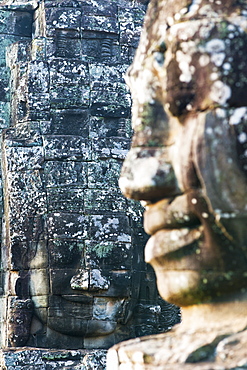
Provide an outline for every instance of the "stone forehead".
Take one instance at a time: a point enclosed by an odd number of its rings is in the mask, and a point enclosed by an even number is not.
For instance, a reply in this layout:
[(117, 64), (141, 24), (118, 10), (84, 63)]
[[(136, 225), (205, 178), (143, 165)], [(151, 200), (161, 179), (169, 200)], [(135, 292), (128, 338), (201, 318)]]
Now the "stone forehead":
[(186, 14), (188, 12), (194, 11), (198, 11), (205, 6), (210, 6), (211, 9), (217, 11), (222, 14), (226, 14), (234, 8), (242, 10), (246, 9), (247, 5), (246, 0), (227, 0), (221, 1), (223, 0), (214, 1), (216, 0), (192, 0), (194, 1), (188, 0), (157, 0), (152, 2), (153, 6), (165, 7), (165, 11), (167, 15), (175, 14), (183, 9), (182, 13)]
[(214, 1), (208, 0), (171, 0), (156, 0), (150, 2), (145, 23), (148, 30), (153, 23), (158, 24), (162, 23), (170, 26), (175, 23), (187, 20), (203, 18), (209, 20), (220, 17), (221, 18), (227, 17), (231, 15), (237, 16), (242, 15), (246, 16), (247, 4), (246, 0), (239, 1), (235, 0)]

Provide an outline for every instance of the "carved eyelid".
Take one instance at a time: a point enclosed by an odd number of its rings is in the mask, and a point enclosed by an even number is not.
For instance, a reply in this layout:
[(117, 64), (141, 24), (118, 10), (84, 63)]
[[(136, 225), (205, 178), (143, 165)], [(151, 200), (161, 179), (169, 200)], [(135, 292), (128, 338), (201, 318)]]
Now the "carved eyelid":
[(164, 41), (163, 40), (160, 44), (155, 47), (152, 51), (152, 53), (160, 52), (161, 53), (165, 53), (167, 49), (167, 47)]

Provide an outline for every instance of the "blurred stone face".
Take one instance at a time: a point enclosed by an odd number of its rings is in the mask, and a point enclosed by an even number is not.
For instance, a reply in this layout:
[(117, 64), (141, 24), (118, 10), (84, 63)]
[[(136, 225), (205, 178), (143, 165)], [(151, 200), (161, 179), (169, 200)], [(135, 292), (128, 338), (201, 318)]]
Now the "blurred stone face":
[(246, 4), (228, 0), (223, 13), (221, 5), (205, 1), (190, 5), (185, 1), (167, 1), (151, 2), (147, 16), (146, 24), (134, 62), (128, 72), (127, 79), (133, 96), (133, 121), (134, 134), (131, 147), (124, 164), (119, 182), (122, 192), (128, 197), (146, 201), (146, 210), (144, 216), (144, 228), (151, 236), (146, 246), (145, 259), (155, 268), (159, 291), (164, 299), (183, 306), (217, 298), (228, 293), (246, 290), (247, 242), (246, 220), (247, 212), (247, 153), (247, 113), (246, 86), (247, 66), (245, 59), (247, 49), (246, 20)]

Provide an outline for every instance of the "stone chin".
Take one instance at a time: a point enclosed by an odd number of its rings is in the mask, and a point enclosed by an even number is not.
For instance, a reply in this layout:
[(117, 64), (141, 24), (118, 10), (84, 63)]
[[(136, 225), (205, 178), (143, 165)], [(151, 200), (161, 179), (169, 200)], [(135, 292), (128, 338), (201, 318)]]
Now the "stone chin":
[[(103, 297), (77, 296), (73, 295), (73, 300), (64, 299), (62, 296), (55, 296), (55, 305), (47, 310), (43, 310), (36, 306), (34, 311), (43, 324), (55, 331), (67, 335), (84, 338), (93, 337), (106, 336), (116, 331), (119, 326), (120, 325), (125, 323), (125, 318), (131, 315), (132, 312), (129, 312), (130, 300), (122, 298)], [(83, 302), (83, 298), (87, 298), (91, 300)], [(75, 301), (76, 296), (79, 299)], [(37, 304), (36, 299), (35, 302)]]
[(205, 271), (183, 270), (185, 271), (166, 270), (160, 266), (159, 266), (157, 262), (150, 261), (151, 264), (154, 269), (156, 274), (158, 290), (162, 298), (169, 302), (177, 305), (183, 307), (202, 303), (206, 303), (225, 300), (227, 295), (237, 293), (240, 291), (246, 291), (246, 287), (247, 279), (245, 271), (233, 272), (234, 271), (223, 272)]
[(171, 303), (175, 304), (179, 306), (185, 306), (198, 303), (198, 297), (194, 294), (198, 289), (199, 282), (200, 278), (199, 273), (195, 271), (167, 271), (163, 269), (158, 267), (156, 263), (151, 263), (154, 269), (156, 274), (158, 290), (162, 298)]
[(73, 322), (68, 326), (66, 317), (59, 318), (55, 318), (50, 318), (48, 321), (48, 327), (60, 333), (67, 335), (71, 335), (79, 337), (93, 337), (104, 336), (112, 333), (116, 330), (117, 326), (117, 321), (101, 320), (90, 320), (79, 318), (75, 318)]

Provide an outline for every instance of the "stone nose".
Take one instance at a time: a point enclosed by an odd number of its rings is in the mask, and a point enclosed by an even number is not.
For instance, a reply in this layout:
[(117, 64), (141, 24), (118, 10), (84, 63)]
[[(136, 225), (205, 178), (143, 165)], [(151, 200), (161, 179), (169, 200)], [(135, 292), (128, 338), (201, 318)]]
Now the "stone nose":
[(164, 198), (173, 197), (181, 193), (181, 190), (178, 185), (176, 176), (171, 163), (169, 160), (168, 151), (169, 149), (165, 147), (161, 148), (141, 147), (134, 147), (129, 151), (123, 164), (119, 181), (119, 186), (123, 194), (127, 197), (132, 199), (148, 201), (156, 200)]
[(102, 290), (106, 290), (108, 289), (110, 285), (110, 281), (102, 275), (101, 271), (98, 269), (87, 270), (85, 269), (79, 269), (76, 274), (72, 277), (70, 281), (70, 285), (73, 290), (95, 291)]

